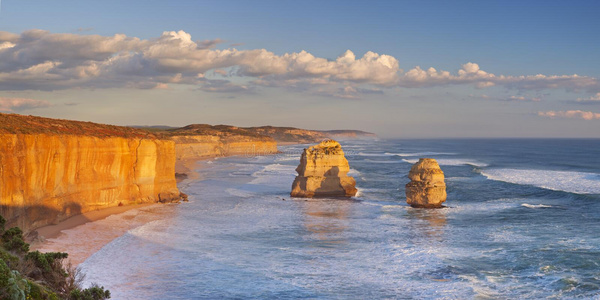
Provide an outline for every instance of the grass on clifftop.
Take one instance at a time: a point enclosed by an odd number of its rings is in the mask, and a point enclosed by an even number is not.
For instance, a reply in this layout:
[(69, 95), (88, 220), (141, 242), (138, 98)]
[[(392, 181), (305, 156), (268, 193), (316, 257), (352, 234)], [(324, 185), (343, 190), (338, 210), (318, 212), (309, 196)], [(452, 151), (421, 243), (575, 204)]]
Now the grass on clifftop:
[(23, 231), (16, 226), (5, 231), (6, 220), (0, 215), (0, 299), (13, 300), (42, 299), (57, 300), (61, 299), (70, 300), (101, 300), (110, 298), (110, 292), (102, 287), (95, 285), (87, 289), (81, 289), (81, 283), (84, 277), (77, 268), (72, 268), (69, 263), (65, 269), (63, 261), (68, 257), (68, 253), (55, 252), (42, 253), (38, 251), (29, 252), (29, 245), (23, 239)]
[(234, 126), (224, 125), (193, 124), (187, 126), (175, 129), (171, 129), (160, 131), (152, 131), (154, 132), (163, 134), (167, 136), (201, 135), (218, 136), (224, 138), (228, 138), (237, 136), (248, 137), (259, 140), (268, 141), (274, 140), (269, 136), (260, 134), (247, 129)]
[(46, 118), (42, 117), (0, 113), (0, 134), (43, 134), (66, 135), (79, 135), (84, 136), (107, 137), (142, 138), (157, 138), (157, 136), (147, 131), (134, 128), (86, 122), (67, 120)]

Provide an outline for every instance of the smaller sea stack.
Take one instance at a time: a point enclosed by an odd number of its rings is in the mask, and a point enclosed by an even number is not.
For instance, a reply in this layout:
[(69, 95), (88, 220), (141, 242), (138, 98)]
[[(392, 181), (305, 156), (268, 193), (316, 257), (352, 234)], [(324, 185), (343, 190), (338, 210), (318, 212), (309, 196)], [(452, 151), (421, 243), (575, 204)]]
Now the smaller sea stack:
[(332, 140), (326, 140), (317, 145), (309, 147), (303, 151), (299, 165), (296, 169), (298, 175), (293, 182), (291, 194), (292, 197), (303, 197), (307, 198), (320, 197), (353, 197), (357, 192), (354, 178), (347, 176), (349, 169), (349, 165), (340, 144), (336, 141)]
[(411, 181), (406, 186), (406, 193), (407, 203), (413, 207), (430, 208), (438, 208), (442, 206), (442, 203), (446, 201), (446, 186), (444, 180), (444, 174), (436, 160), (431, 158), (421, 158), (417, 163), (412, 166), (408, 176)]

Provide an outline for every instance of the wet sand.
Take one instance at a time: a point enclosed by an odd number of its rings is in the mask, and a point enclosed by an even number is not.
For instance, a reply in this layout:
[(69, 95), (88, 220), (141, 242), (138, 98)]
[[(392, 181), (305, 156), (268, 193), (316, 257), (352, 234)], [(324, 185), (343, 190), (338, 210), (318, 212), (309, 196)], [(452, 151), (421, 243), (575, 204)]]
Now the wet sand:
[[(31, 249), (43, 252), (69, 252), (69, 259), (75, 267), (113, 240), (133, 229), (158, 219), (170, 218), (175, 211), (177, 206), (186, 204), (172, 204), (146, 203), (140, 204), (112, 207), (73, 216), (57, 224), (45, 226), (37, 229), (37, 238), (31, 244)], [(200, 179), (200, 174), (196, 171), (202, 161), (190, 160), (188, 161), (178, 161), (176, 169), (178, 173), (176, 177), (178, 188), (183, 191), (188, 182)]]
[[(54, 225), (48, 225), (37, 229), (39, 239), (43, 241), (47, 239), (51, 239), (56, 238), (60, 235), (62, 231), (74, 228), (78, 226), (83, 225), (89, 222), (92, 222), (104, 219), (113, 214), (119, 214), (135, 208), (143, 208), (151, 205), (155, 205), (155, 203), (144, 203), (146, 204), (129, 205), (123, 206), (111, 207), (95, 211), (88, 212), (71, 217)], [(36, 241), (32, 246), (35, 248)]]

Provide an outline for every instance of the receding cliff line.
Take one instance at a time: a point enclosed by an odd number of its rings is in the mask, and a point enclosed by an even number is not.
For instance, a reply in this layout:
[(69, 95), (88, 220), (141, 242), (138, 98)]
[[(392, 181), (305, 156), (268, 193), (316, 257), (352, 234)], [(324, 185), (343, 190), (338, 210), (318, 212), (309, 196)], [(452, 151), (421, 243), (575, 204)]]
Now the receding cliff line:
[(175, 142), (175, 148), (177, 161), (176, 170), (177, 174), (187, 173), (193, 168), (193, 164), (198, 160), (212, 157), (236, 155), (254, 156), (278, 153), (276, 141), (271, 137), (249, 132), (247, 130), (232, 126), (222, 125), (213, 126), (204, 124), (194, 124), (180, 128), (159, 132), (164, 136), (168, 137)]
[(181, 197), (175, 182), (175, 144), (172, 140), (161, 139), (144, 132), (116, 126), (24, 116), (0, 114), (0, 190), (0, 214), (6, 218), (10, 226), (18, 226), (27, 231), (49, 224), (56, 223), (76, 214), (108, 207), (138, 203), (161, 202), (177, 200)]

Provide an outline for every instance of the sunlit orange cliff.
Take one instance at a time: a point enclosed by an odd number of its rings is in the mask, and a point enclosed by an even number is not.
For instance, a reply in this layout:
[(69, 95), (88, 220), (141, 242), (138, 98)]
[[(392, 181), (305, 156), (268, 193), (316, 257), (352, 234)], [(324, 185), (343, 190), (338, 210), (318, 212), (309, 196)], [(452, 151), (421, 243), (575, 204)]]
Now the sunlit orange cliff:
[(146, 131), (124, 127), (97, 124), (88, 122), (69, 121), (11, 114), (0, 114), (0, 214), (6, 218), (10, 226), (19, 226), (26, 231), (63, 220), (76, 214), (107, 207), (137, 203), (178, 201), (180, 197), (174, 176), (175, 150), (175, 143), (171, 140), (160, 138)]

